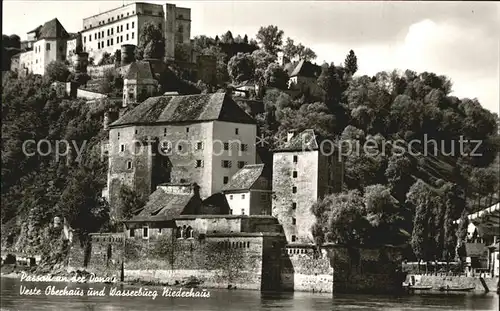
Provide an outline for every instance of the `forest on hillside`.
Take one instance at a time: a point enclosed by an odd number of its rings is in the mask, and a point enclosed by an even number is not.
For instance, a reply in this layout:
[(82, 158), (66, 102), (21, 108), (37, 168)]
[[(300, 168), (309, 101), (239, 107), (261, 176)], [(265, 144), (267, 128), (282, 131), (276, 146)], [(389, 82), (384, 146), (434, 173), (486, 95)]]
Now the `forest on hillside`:
[[(453, 82), (446, 77), (432, 72), (417, 73), (409, 70), (378, 73), (374, 76), (357, 75), (357, 59), (354, 51), (346, 51), (346, 60), (322, 65), (317, 83), (324, 93), (321, 99), (306, 93), (292, 96), (287, 93), (288, 72), (276, 63), (277, 51), (282, 51), (292, 62), (300, 58), (314, 60), (315, 52), (290, 38), (284, 39), (284, 32), (274, 25), (259, 28), (255, 41), (239, 34), (235, 39), (230, 31), (215, 38), (200, 36), (194, 38), (194, 50), (201, 55), (214, 55), (217, 60), (217, 78), (213, 85), (203, 85), (196, 81), (189, 81), (191, 86), (184, 93), (213, 91), (251, 79), (267, 91), (251, 96), (262, 99), (266, 111), (255, 116), (259, 133), (267, 138), (269, 150), (275, 147), (277, 137), (290, 130), (314, 129), (320, 136), (337, 141), (363, 144), (367, 141), (381, 142), (369, 153), (365, 149), (345, 155), (345, 177), (343, 191), (323, 198), (311, 207), (317, 221), (312, 229), (316, 243), (335, 242), (354, 244), (411, 244), (412, 254), (407, 256), (426, 260), (455, 258), (457, 241), (463, 238), (463, 227), (458, 227), (452, 222), (471, 212), (497, 202), (499, 197), (498, 116), (483, 108), (477, 100), (451, 96)], [(55, 215), (64, 216), (83, 238), (91, 232), (113, 229), (115, 220), (109, 219), (109, 207), (100, 195), (106, 181), (106, 159), (101, 158), (100, 145), (107, 135), (102, 126), (103, 112), (111, 107), (104, 103), (89, 105), (83, 101), (60, 98), (49, 86), (54, 77), (29, 76), (21, 79), (10, 73), (2, 83), (2, 245), (22, 247), (35, 251), (43, 245), (40, 234)], [(54, 141), (64, 139), (86, 144), (82, 157), (58, 162), (47, 156), (26, 156), (23, 152), (23, 142), (29, 139)], [(380, 153), (383, 141), (422, 140), (424, 136), (444, 144), (437, 154), (429, 156), (401, 154), (390, 148)], [(165, 54), (160, 30), (152, 27), (145, 27), (143, 44), (138, 47), (139, 58)], [(475, 146), (471, 143), (464, 145), (468, 154), (449, 151), (459, 149), (458, 143), (461, 139), (482, 141), (474, 156), (470, 155)], [(107, 90), (112, 93), (114, 83), (120, 84), (109, 74)], [(174, 77), (166, 75), (164, 86)], [(182, 74), (173, 72), (177, 79)]]

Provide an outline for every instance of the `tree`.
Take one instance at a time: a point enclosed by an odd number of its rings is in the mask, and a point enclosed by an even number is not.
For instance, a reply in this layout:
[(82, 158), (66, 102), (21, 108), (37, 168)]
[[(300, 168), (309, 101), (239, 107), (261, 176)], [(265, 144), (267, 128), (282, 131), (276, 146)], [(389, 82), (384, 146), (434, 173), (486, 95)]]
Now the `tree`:
[(269, 53), (262, 49), (258, 49), (253, 52), (252, 51), (251, 57), (252, 57), (255, 69), (254, 77), (257, 83), (259, 83), (262, 85), (266, 84), (265, 83), (265, 72), (269, 65), (275, 62), (276, 58), (277, 57)]
[(307, 61), (308, 61), (312, 60), (316, 58), (316, 56), (315, 52), (299, 43), (300, 44), (295, 45), (294, 40), (288, 37), (286, 43), (283, 48), (284, 56), (291, 60), (292, 60), (298, 57), (299, 59), (303, 59)]
[(114, 54), (114, 59), (115, 65), (116, 67), (120, 66), (121, 60), (121, 50), (119, 49), (117, 49)]
[(358, 69), (357, 60), (357, 58), (353, 50), (350, 50), (349, 54), (347, 55), (344, 63), (347, 74), (348, 72), (350, 75), (354, 75)]
[(61, 61), (52, 61), (47, 65), (45, 74), (49, 81), (54, 82), (52, 81), (57, 81), (66, 82), (70, 74), (70, 72), (67, 66)]
[(276, 56), (278, 51), (280, 51), (281, 47), (283, 43), (283, 38), (284, 32), (276, 27), (278, 26), (270, 25), (266, 27), (260, 27), (256, 37), (258, 41), (267, 52), (275, 56)]
[(163, 59), (165, 55), (165, 41), (162, 30), (156, 25), (151, 22), (147, 22), (143, 25), (140, 36), (139, 45), (136, 51), (136, 58), (139, 59), (146, 58)]
[(230, 77), (232, 81), (237, 83), (252, 79), (255, 71), (254, 66), (253, 60), (250, 54), (238, 53), (229, 60), (228, 67), (228, 72)]
[(228, 30), (225, 34), (222, 35), (220, 41), (225, 44), (233, 44), (234, 42), (233, 36), (231, 32), (231, 31)]
[(332, 130), (335, 125), (335, 116), (329, 113), (328, 108), (323, 103), (317, 102), (315, 103), (302, 105), (298, 110), (289, 107), (276, 111), (277, 119), (280, 124), (280, 132), (284, 135), (289, 130), (293, 130), (302, 131), (308, 129), (313, 129), (320, 135), (327, 137), (332, 137)]
[(122, 185), (120, 192), (120, 201), (121, 205), (122, 217), (125, 220), (129, 219), (139, 210), (143, 207), (146, 203), (138, 194), (126, 185)]
[(279, 89), (285, 90), (288, 89), (288, 84), (289, 78), (287, 73), (282, 67), (275, 63), (271, 63), (267, 68), (264, 74), (264, 77), (266, 86), (271, 87), (275, 87)]

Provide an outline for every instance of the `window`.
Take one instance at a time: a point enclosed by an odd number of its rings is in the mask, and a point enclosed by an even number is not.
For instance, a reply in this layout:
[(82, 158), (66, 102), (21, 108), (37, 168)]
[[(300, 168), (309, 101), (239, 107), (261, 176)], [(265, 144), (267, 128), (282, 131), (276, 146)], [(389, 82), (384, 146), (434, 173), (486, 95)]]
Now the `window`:
[(297, 193), (297, 187), (293, 186), (295, 187), (292, 187), (292, 191), (293, 193)]
[(292, 209), (295, 210), (297, 206), (297, 204), (298, 203), (294, 202), (292, 204)]
[(84, 35), (83, 39), (83, 43), (86, 43), (86, 37)]
[(178, 150), (181, 151), (182, 151), (182, 145), (178, 145)]
[(123, 30), (123, 25), (121, 25), (120, 28), (120, 32), (124, 31)]
[(146, 225), (144, 228), (143, 226), (143, 239), (149, 239), (149, 229)]
[(203, 160), (196, 160), (196, 167), (198, 168), (203, 167)]
[(245, 215), (245, 209), (241, 209), (241, 215)]
[(122, 19), (124, 17), (122, 13), (121, 16)]
[(113, 45), (113, 38), (111, 38), (110, 41), (110, 45)]
[(117, 27), (116, 30), (117, 28), (117, 33), (121, 32), (120, 31), (120, 29), (118, 25)]
[(241, 144), (240, 146), (240, 150), (243, 151), (247, 151), (248, 149), (248, 145), (246, 144)]
[(229, 143), (225, 142), (227, 143), (223, 143), (224, 150), (229, 150)]
[(296, 225), (296, 218), (292, 218), (292, 224), (295, 225)]
[(129, 24), (127, 22), (126, 26), (126, 30), (129, 30)]
[(46, 51), (50, 51), (50, 43), (46, 43)]
[(221, 166), (225, 168), (231, 168), (232, 166), (232, 162), (228, 160), (222, 160), (221, 162)]
[(129, 34), (126, 34), (126, 40), (129, 40)]
[(197, 142), (196, 145), (196, 150), (202, 150), (203, 148), (203, 142)]
[(298, 175), (297, 171), (293, 171), (293, 175), (292, 173), (293, 178), (297, 178), (297, 173)]
[(229, 177), (228, 176), (224, 176), (223, 179), (223, 184), (227, 184), (229, 180)]
[(231, 200), (233, 200), (233, 195), (230, 195), (229, 198)]
[(241, 199), (245, 199), (245, 194), (242, 194), (241, 197)]
[(167, 136), (167, 128), (164, 128), (164, 136)]
[(134, 39), (134, 33), (131, 34), (131, 39)]
[(127, 169), (131, 169), (132, 167), (132, 161), (127, 161)]
[(99, 34), (95, 33), (94, 35), (94, 39), (97, 39), (97, 35)]
[(98, 49), (102, 48), (100, 46), (100, 42), (98, 42)]
[(118, 141), (120, 137), (120, 132), (118, 132), (117, 135)]
[(291, 237), (292, 242), (295, 242), (296, 241), (296, 237), (297, 236), (293, 235)]
[(168, 141), (162, 141), (162, 144), (161, 145), (163, 150), (170, 150), (171, 148), (171, 143)]
[(110, 33), (110, 29), (107, 29), (107, 34), (109, 37)]
[(134, 237), (135, 235), (135, 230), (133, 229), (129, 229), (129, 235), (130, 237)]
[(181, 25), (179, 25), (178, 30), (179, 33), (183, 33), (183, 26)]
[(186, 133), (189, 133), (189, 127), (186, 127)]
[(239, 129), (237, 128), (235, 128), (235, 134), (238, 135), (239, 133)]
[(90, 34), (89, 36), (89, 42), (93, 41), (92, 40), (92, 36)]
[(123, 42), (123, 36), (120, 36), (120, 41)]
[(195, 238), (193, 236), (193, 230), (189, 225), (186, 230), (186, 237), (187, 239), (191, 239)]
[(113, 35), (114, 31), (114, 28), (111, 28), (110, 31), (111, 31), (111, 35)]
[(123, 152), (124, 152), (125, 148), (125, 146), (126, 145), (122, 144), (120, 146), (120, 151)]
[(299, 156), (295, 155), (293, 157), (293, 162), (296, 163), (298, 162), (298, 157)]
[(233, 214), (233, 210), (231, 208), (229, 211), (230, 216), (231, 215)]
[(246, 164), (246, 162), (244, 161), (238, 161), (238, 164), (237, 165), (239, 169), (243, 168)]
[(136, 128), (135, 133), (136, 134), (138, 134), (138, 130)]
[(115, 38), (117, 39), (117, 44), (121, 41), (119, 40), (120, 38), (119, 37)]

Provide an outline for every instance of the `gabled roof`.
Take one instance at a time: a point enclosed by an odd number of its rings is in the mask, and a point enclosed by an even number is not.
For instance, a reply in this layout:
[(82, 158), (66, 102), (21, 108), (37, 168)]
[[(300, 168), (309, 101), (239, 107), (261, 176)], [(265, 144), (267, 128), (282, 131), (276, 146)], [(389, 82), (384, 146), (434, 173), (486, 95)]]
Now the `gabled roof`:
[(201, 206), (201, 199), (193, 194), (191, 193), (169, 193), (166, 189), (159, 187), (150, 195), (147, 203), (139, 214), (131, 219), (132, 221), (145, 220), (153, 221), (157, 219), (162, 221), (171, 220), (182, 214), (192, 214), (193, 212), (192, 207), (195, 205)]
[(283, 151), (318, 150), (320, 143), (320, 139), (313, 129), (307, 129), (302, 132), (293, 136), (288, 142), (283, 143), (283, 145), (279, 147), (275, 150), (276, 152)]
[(154, 79), (153, 74), (153, 72), (149, 62), (143, 61), (138, 61), (132, 63), (125, 68), (124, 80), (125, 79), (133, 79), (137, 80), (144, 79)]
[(246, 165), (230, 178), (232, 179), (229, 182), (223, 189), (223, 191), (245, 190), (249, 190), (254, 184), (262, 175), (264, 168), (264, 164), (255, 164), (253, 165)]
[(55, 39), (53, 38), (62, 39), (69, 38), (69, 35), (57, 18), (54, 19), (49, 21), (44, 24), (39, 30), (37, 34), (37, 39)]
[(27, 34), (34, 33), (38, 33), (39, 31), (42, 27), (42, 25), (41, 25), (37, 27), (36, 28), (28, 32), (27, 33)]
[(290, 75), (290, 77), (299, 76), (309, 77), (313, 78), (318, 77), (321, 73), (321, 67), (303, 59), (299, 61), (299, 62)]
[(224, 121), (240, 123), (255, 124), (255, 120), (253, 119), (244, 111), (228, 96), (223, 93), (215, 93), (211, 94), (204, 94), (177, 96), (164, 96), (150, 97), (109, 126), (111, 127), (140, 124), (144, 125), (163, 124), (171, 124), (189, 122)]

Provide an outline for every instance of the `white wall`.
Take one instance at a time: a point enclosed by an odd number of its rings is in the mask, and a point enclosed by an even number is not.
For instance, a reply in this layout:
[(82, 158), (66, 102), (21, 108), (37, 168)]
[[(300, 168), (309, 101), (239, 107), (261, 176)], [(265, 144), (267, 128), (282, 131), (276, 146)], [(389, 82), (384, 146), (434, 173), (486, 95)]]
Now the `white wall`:
[(228, 203), (232, 212), (231, 214), (236, 215), (250, 215), (250, 191), (245, 191), (247, 192), (227, 193), (225, 195)]
[[(239, 170), (238, 165), (238, 161), (246, 162), (246, 164), (255, 164), (256, 158), (256, 151), (255, 147), (256, 137), (256, 124), (242, 124), (230, 122), (218, 121), (213, 121), (213, 142), (212, 165), (213, 169), (212, 182), (212, 193), (221, 191), (225, 184), (223, 183), (225, 175), (230, 180), (233, 175)], [(231, 161), (231, 168), (223, 168), (221, 162), (223, 160)], [(228, 151), (223, 150), (223, 142), (231, 143)], [(244, 143), (247, 147), (247, 151), (240, 151), (239, 145)], [(238, 128), (238, 134), (235, 133)]]

